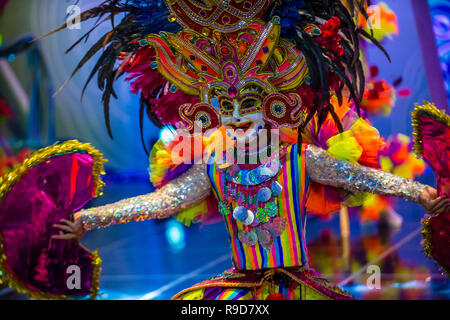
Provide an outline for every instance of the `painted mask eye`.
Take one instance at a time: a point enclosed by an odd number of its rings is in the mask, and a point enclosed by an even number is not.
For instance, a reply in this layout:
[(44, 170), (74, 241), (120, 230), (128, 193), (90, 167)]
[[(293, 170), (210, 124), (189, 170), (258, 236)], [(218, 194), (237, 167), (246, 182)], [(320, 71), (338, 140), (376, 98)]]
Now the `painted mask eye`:
[(224, 116), (232, 116), (234, 110), (234, 106), (233, 103), (227, 100), (222, 100), (220, 104), (221, 115)]
[(240, 115), (244, 115), (250, 113), (260, 112), (261, 110), (261, 103), (258, 99), (252, 98), (248, 98), (244, 100), (241, 103), (239, 111), (240, 111)]
[(185, 128), (192, 134), (196, 134), (196, 128), (198, 125), (202, 133), (206, 133), (207, 131), (212, 129), (216, 129), (221, 126), (221, 121), (219, 113), (217, 109), (211, 105), (204, 103), (200, 103), (193, 105), (188, 103), (183, 105), (179, 107), (179, 113), (183, 121)]
[(285, 104), (280, 101), (276, 101), (270, 106), (272, 115), (273, 115), (278, 118), (282, 118), (285, 116), (286, 112), (286, 108)]
[(196, 114), (195, 118), (198, 123), (199, 121), (202, 127), (203, 128), (207, 128), (211, 126), (211, 118), (208, 113), (204, 112), (200, 112)]

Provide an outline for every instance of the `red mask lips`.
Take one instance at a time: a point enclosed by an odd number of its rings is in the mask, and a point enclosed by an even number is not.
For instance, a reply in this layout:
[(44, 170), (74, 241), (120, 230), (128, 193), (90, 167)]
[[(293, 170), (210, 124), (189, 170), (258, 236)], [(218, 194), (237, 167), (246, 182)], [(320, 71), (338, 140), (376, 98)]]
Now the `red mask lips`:
[(235, 131), (240, 130), (244, 134), (252, 127), (253, 123), (253, 121), (249, 121), (238, 125), (234, 124), (227, 124), (227, 128), (228, 127)]

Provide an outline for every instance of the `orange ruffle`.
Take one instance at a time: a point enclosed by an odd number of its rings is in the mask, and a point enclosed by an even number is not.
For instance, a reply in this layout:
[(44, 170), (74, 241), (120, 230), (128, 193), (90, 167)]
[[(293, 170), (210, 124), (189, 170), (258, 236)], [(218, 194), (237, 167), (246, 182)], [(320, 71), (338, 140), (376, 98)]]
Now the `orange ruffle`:
[[(381, 138), (377, 129), (372, 126), (368, 120), (361, 118), (355, 118), (352, 123), (348, 123), (351, 118), (351, 104), (348, 99), (344, 99), (343, 104), (339, 106), (335, 98), (331, 100), (337, 115), (341, 122), (346, 121), (346, 131), (340, 134), (330, 114), (321, 129), (321, 132), (326, 132), (328, 152), (333, 157), (365, 166), (375, 168), (380, 168), (379, 161), (379, 154), (385, 145), (385, 141)], [(337, 189), (312, 182), (310, 184), (306, 207), (307, 212), (319, 215), (327, 215), (340, 210), (341, 203), (344, 199), (340, 197)], [(314, 130), (317, 128), (313, 118), (312, 124), (308, 126), (303, 139), (304, 143), (313, 143), (312, 136), (317, 137), (320, 133)], [(353, 206), (359, 205), (363, 198), (363, 197), (348, 199), (347, 205)]]
[(308, 195), (307, 198), (306, 207), (306, 211), (317, 215), (326, 216), (334, 212), (339, 211), (341, 206), (340, 202), (331, 201), (327, 199), (325, 192), (326, 192), (324, 186), (315, 182), (311, 181), (309, 185)]

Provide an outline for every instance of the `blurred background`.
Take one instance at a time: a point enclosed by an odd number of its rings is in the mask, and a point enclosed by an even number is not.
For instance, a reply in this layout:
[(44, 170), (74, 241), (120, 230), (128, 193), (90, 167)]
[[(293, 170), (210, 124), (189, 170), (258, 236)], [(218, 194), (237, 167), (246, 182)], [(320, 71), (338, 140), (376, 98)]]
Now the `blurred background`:
[[(71, 2), (60, 0), (0, 0), (0, 135), (0, 174), (6, 173), (13, 163), (20, 161), (31, 151), (61, 141), (72, 139), (89, 142), (103, 153), (108, 162), (104, 195), (88, 204), (94, 206), (153, 191), (148, 178), (148, 158), (140, 142), (138, 96), (130, 93), (128, 83), (122, 79), (115, 88), (120, 99), (111, 101), (111, 125), (114, 139), (109, 139), (105, 125), (100, 91), (94, 81), (88, 86), (82, 102), (80, 94), (94, 62), (89, 63), (54, 97), (55, 92), (65, 83), (86, 51), (109, 27), (98, 28), (86, 43), (65, 54), (66, 50), (93, 26), (83, 22), (80, 29), (65, 30), (27, 46), (27, 39), (41, 36), (66, 22), (67, 9)], [(389, 147), (382, 159), (383, 169), (430, 184), (435, 185), (433, 172), (411, 153), (411, 112), (416, 104), (424, 100), (436, 102), (438, 108), (447, 110), (450, 97), (450, 2), (446, 0), (387, 0), (374, 2), (378, 7), (384, 32), (380, 32), (379, 39), (391, 56), (391, 64), (377, 48), (367, 44), (362, 47), (367, 63), (368, 88), (364, 103), (367, 116), (385, 139)], [(450, 299), (450, 284), (421, 250), (420, 221), (424, 213), (420, 207), (400, 200), (374, 198), (364, 206), (350, 211), (349, 237), (344, 236), (339, 214), (328, 217), (310, 216), (307, 228), (311, 265), (328, 278), (361, 299)], [(167, 299), (180, 290), (231, 267), (226, 231), (222, 224), (186, 227), (174, 219), (165, 221), (150, 221), (117, 226), (88, 233), (81, 242), (90, 249), (99, 248), (103, 263), (103, 273), (100, 286), (102, 299)], [(370, 289), (365, 284), (367, 278), (366, 267), (374, 264), (379, 265), (382, 273), (382, 289)], [(144, 139), (149, 146), (159, 138), (160, 131), (145, 119)], [(0, 286), (0, 299), (26, 298)], [(77, 4), (83, 11), (98, 4), (102, 0), (82, 0)]]

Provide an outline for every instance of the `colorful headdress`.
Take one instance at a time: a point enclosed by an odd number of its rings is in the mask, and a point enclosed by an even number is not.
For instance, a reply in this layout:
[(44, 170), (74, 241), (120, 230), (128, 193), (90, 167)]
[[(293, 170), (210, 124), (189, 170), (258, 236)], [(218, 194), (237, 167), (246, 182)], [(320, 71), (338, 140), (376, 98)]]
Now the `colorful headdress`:
[(227, 33), (239, 31), (248, 21), (255, 19), (263, 19), (265, 13), (269, 4), (273, 1), (267, 0), (256, 0), (244, 1), (240, 0), (222, 1), (209, 0), (193, 1), (179, 0), (181, 1), (166, 0), (166, 4), (169, 11), (169, 20), (177, 22), (186, 29), (190, 29), (206, 36), (211, 36), (216, 31)]
[[(262, 111), (268, 120), (278, 126), (288, 126), (297, 127), (305, 118), (300, 111), (301, 101), (299, 95), (284, 96), (278, 92), (294, 90), (303, 83), (307, 73), (306, 63), (302, 54), (297, 50), (293, 44), (285, 40), (279, 41), (280, 33), (280, 17), (275, 17), (267, 24), (260, 21), (252, 21), (237, 31), (230, 33), (213, 33), (213, 39), (209, 38), (190, 29), (183, 30), (176, 34), (162, 32), (158, 35), (151, 34), (139, 42), (141, 46), (152, 46), (156, 52), (156, 59), (150, 64), (171, 83), (172, 92), (179, 89), (185, 94), (199, 97), (200, 102), (194, 105), (189, 103), (180, 105), (179, 116), (188, 125), (188, 129), (193, 129), (194, 121), (200, 120), (204, 130), (220, 127), (220, 113), (226, 113), (226, 110), (221, 110), (220, 105), (214, 107), (210, 105), (211, 93), (217, 90), (222, 90), (230, 97), (235, 97), (239, 93), (252, 86), (257, 86), (263, 90), (267, 96), (262, 105), (252, 108), (249, 112)], [(173, 108), (178, 106), (169, 106)]]
[[(329, 97), (336, 95), (341, 102), (345, 86), (358, 108), (364, 89), (364, 77), (362, 65), (359, 59), (359, 35), (373, 39), (368, 32), (356, 27), (355, 19), (360, 13), (367, 18), (366, 1), (342, 0), (305, 0), (301, 1), (257, 0), (155, 0), (105, 0), (99, 6), (80, 14), (81, 21), (106, 16), (113, 18), (119, 14), (125, 14), (123, 20), (100, 39), (88, 52), (77, 67), (74, 74), (99, 50), (105, 48), (87, 82), (97, 73), (99, 78), (98, 82), (102, 91), (107, 125), (111, 136), (109, 121), (109, 103), (111, 95), (115, 96), (113, 82), (125, 73), (129, 75), (128, 80), (132, 80), (132, 91), (141, 95), (141, 127), (144, 113), (159, 126), (182, 123), (191, 130), (195, 121), (201, 121), (203, 131), (220, 125), (220, 104), (212, 105), (209, 96), (212, 90), (220, 89), (232, 96), (251, 83), (264, 91), (265, 99), (259, 107), (268, 121), (277, 127), (288, 126), (302, 130), (315, 114), (319, 113), (319, 123), (330, 114), (337, 120)], [(122, 62), (116, 65), (117, 58)], [(63, 29), (65, 25), (55, 31)]]

